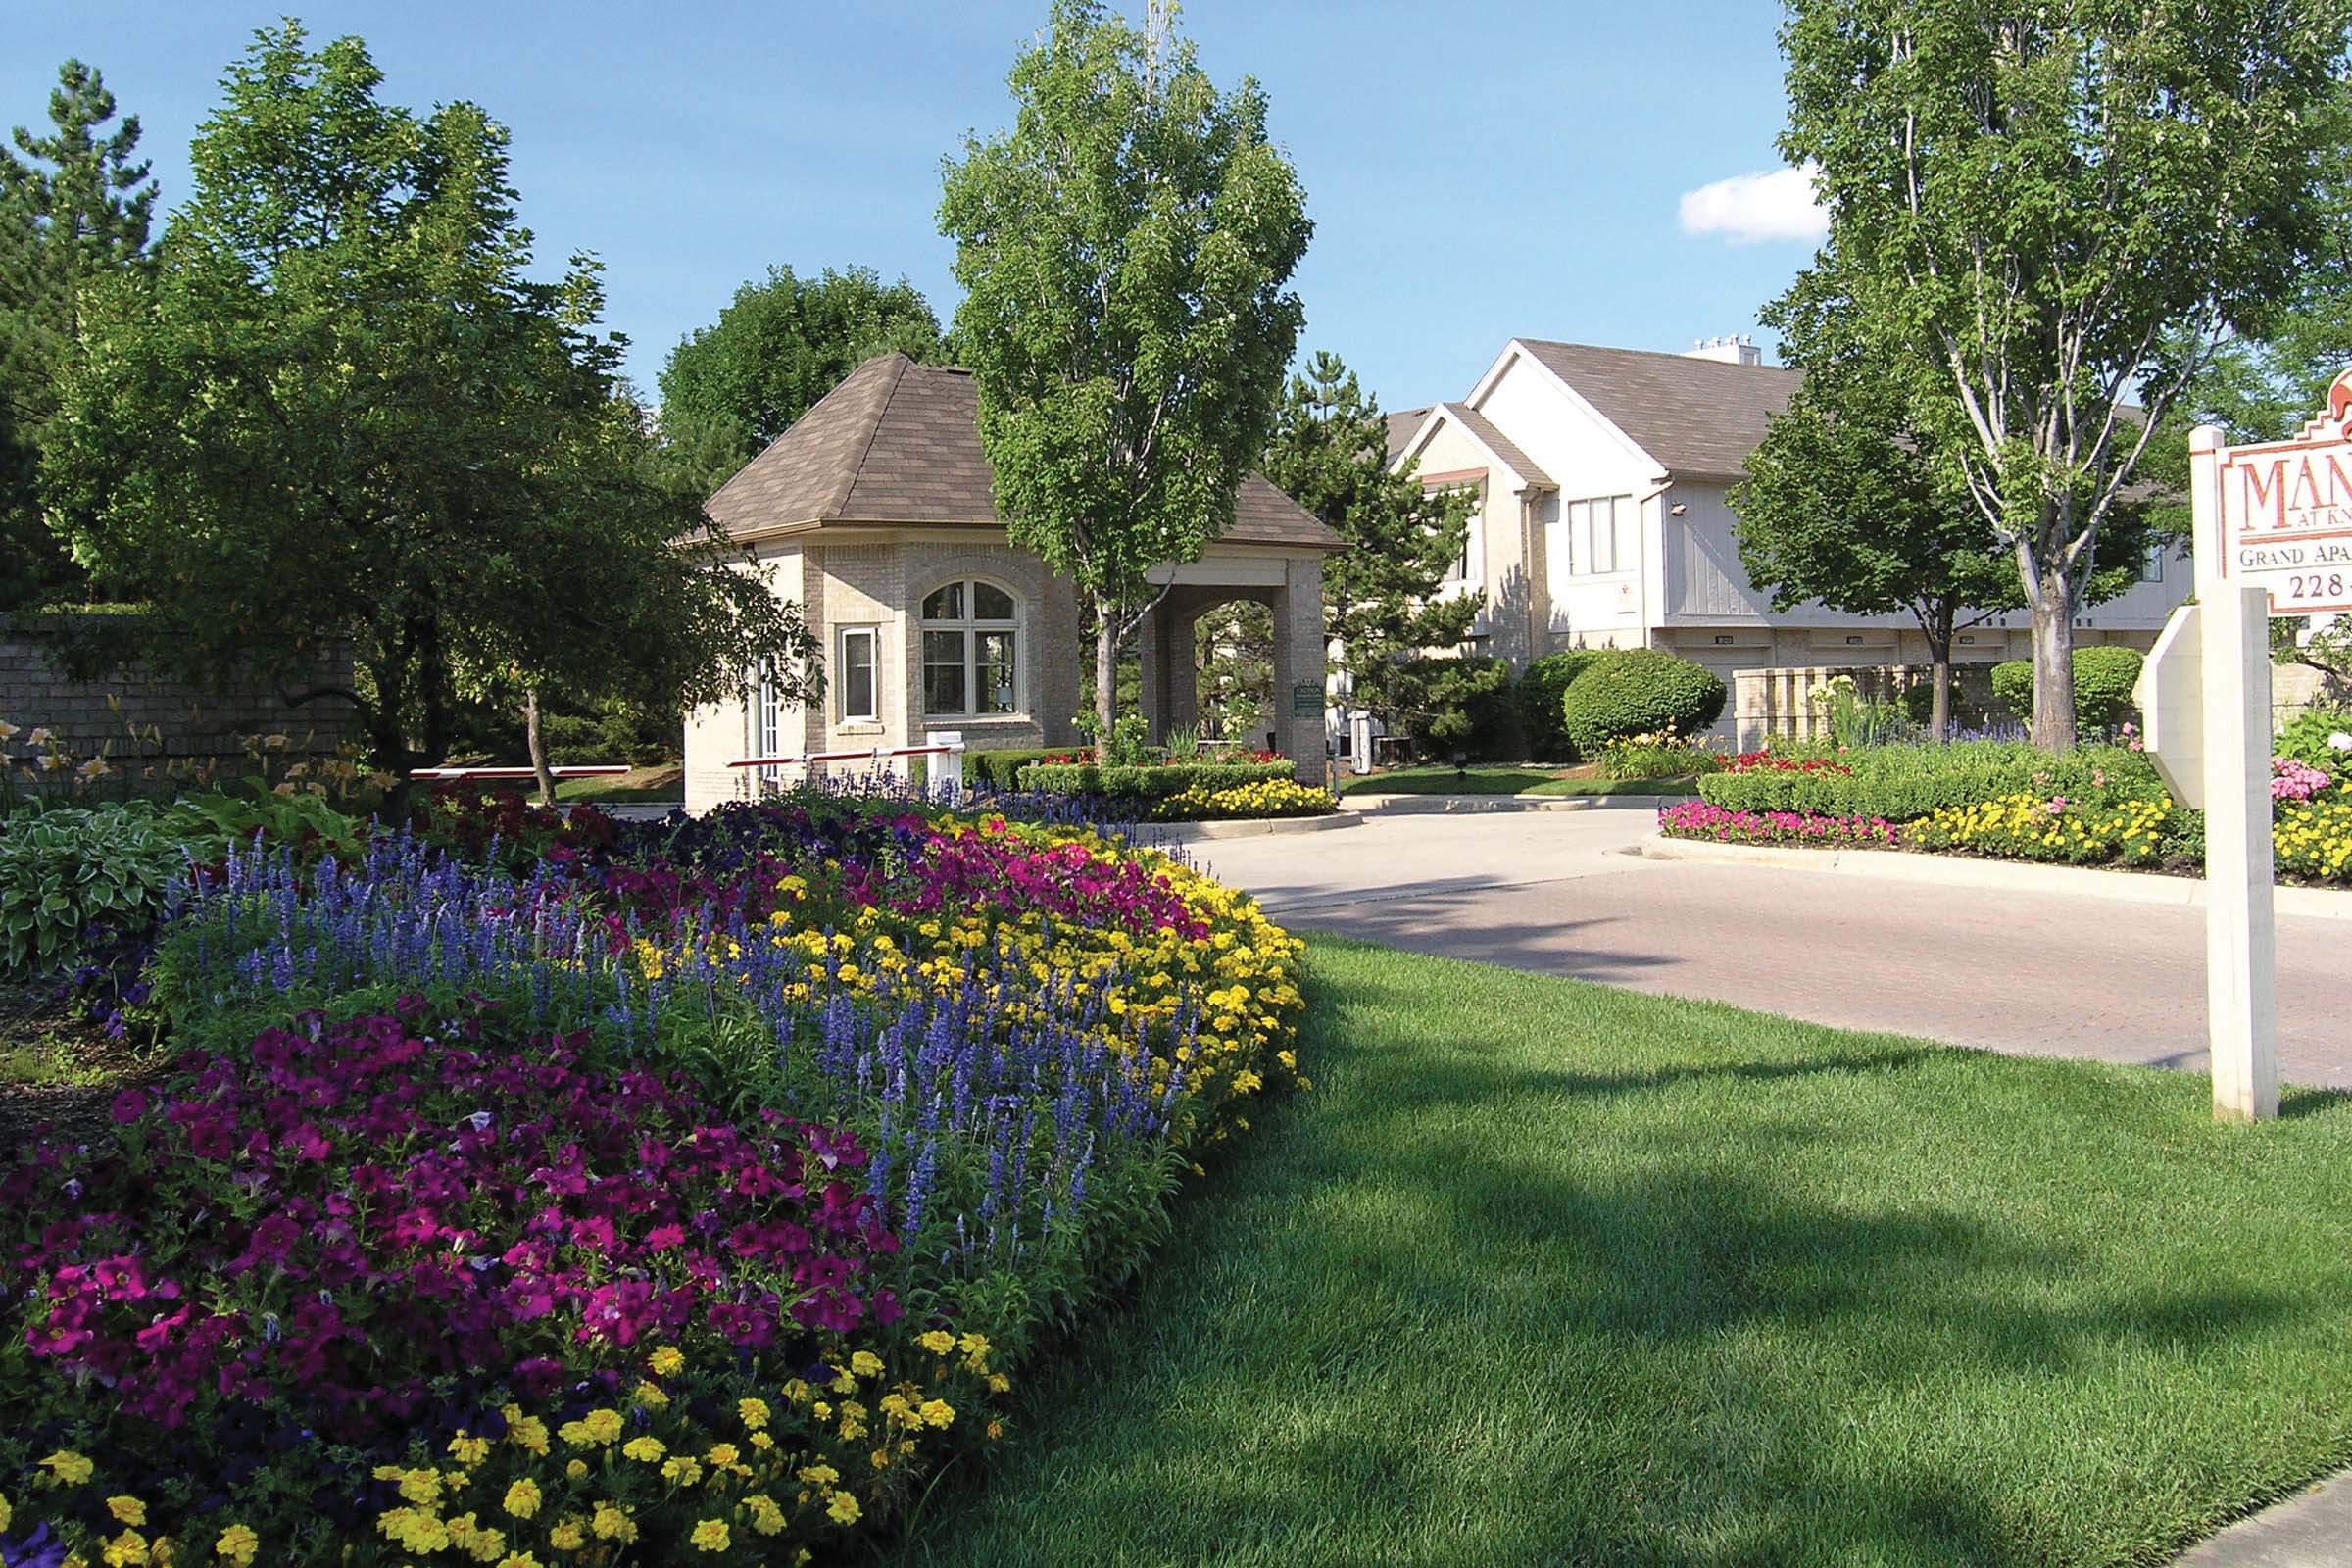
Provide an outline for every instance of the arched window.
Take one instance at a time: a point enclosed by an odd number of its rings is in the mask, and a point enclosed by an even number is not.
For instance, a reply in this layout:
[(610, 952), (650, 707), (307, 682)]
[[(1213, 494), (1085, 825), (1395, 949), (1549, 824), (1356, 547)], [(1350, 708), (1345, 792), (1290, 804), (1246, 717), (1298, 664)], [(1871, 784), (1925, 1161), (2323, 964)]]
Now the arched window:
[(962, 717), (1013, 713), (1021, 710), (1017, 654), (1018, 607), (1010, 592), (982, 579), (962, 579), (940, 586), (921, 602), (923, 713), (931, 717)]

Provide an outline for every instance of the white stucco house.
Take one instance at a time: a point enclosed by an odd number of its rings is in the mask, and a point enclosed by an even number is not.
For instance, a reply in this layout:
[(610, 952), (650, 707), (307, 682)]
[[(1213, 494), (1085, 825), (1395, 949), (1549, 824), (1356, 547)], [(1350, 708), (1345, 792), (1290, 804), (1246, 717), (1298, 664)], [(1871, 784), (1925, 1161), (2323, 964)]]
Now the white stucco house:
[[(1726, 338), (1678, 354), (1513, 338), (1460, 400), (1389, 416), (1391, 462), (1415, 464), (1425, 485), (1471, 487), (1479, 502), (1456, 576), (1462, 591), (1483, 590), (1488, 605), (1474, 632), (1478, 647), (1521, 666), (1548, 652), (1575, 647), (1657, 647), (1711, 666), (1731, 686), (1742, 668), (1926, 664), (1926, 644), (1908, 615), (1856, 616), (1814, 604), (1777, 612), (1741, 568), (1729, 495), (1771, 416), (1786, 408), (1802, 372), (1765, 365), (1753, 344)], [(2152, 554), (2139, 583), (2119, 598), (2086, 610), (2078, 623), (2078, 645), (2118, 642), (2145, 649), (2191, 587), (2186, 563)], [(1961, 664), (2030, 657), (2029, 617), (2021, 612), (1958, 634), (1952, 654)]]

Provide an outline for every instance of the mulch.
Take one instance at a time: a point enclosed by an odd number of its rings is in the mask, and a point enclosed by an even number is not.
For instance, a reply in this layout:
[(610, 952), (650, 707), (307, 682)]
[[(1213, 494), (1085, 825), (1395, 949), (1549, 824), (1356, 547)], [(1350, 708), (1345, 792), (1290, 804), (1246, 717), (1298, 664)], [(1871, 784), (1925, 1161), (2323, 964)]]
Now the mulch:
[(121, 1090), (161, 1077), (161, 1062), (114, 1039), (79, 1015), (78, 1008), (53, 985), (0, 985), (0, 1052), (63, 1043), (77, 1068), (100, 1082), (56, 1084), (0, 1081), (0, 1160), (17, 1149), (45, 1138), (86, 1143), (104, 1135), (111, 1128), (110, 1105)]

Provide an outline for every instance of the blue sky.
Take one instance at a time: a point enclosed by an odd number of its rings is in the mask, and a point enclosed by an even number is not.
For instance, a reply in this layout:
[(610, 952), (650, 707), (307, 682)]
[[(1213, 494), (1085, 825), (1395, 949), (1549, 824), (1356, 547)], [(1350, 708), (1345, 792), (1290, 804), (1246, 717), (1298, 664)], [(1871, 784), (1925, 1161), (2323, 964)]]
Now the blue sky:
[[(1308, 312), (1302, 348), (1338, 351), (1391, 409), (1462, 395), (1510, 335), (1678, 350), (1697, 336), (1755, 330), (1755, 313), (1812, 254), (1803, 232), (1802, 180), (1731, 185), (1686, 204), (1688, 192), (1781, 167), (1777, 8), (1763, 0), (1697, 0), (1674, 7), (1500, 0), (1473, 6), (1337, 0), (1191, 0), (1184, 23), (1220, 84), (1254, 74), (1270, 93), (1273, 131), (1297, 163), (1318, 229), (1297, 282)], [(417, 108), (459, 97), (478, 101), (513, 130), (514, 175), (543, 262), (591, 248), (609, 265), (610, 323), (631, 336), (630, 372), (646, 390), (678, 338), (713, 318), (738, 285), (777, 261), (804, 271), (858, 264), (911, 279), (947, 319), (955, 304), (951, 246), (935, 230), (940, 161), (969, 128), (988, 134), (1010, 121), (1005, 69), (1047, 13), (1047, 0), (885, 5), (779, 0), (745, 4), (410, 0), (410, 4), (315, 4), (296, 12), (318, 36), (360, 33), (386, 74), (385, 97)], [(0, 124), (40, 124), (57, 62), (72, 54), (99, 66), (125, 110), (139, 114), (167, 207), (186, 196), (188, 138), (216, 102), (221, 70), (278, 11), (213, 0), (13, 0), (0, 66)]]

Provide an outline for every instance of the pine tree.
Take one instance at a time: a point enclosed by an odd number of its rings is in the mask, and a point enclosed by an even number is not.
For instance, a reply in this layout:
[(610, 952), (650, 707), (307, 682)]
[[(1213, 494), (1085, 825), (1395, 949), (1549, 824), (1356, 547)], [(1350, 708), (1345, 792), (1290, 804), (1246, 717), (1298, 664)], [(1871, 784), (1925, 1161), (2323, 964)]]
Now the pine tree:
[(68, 59), (48, 104), (51, 132), (41, 137), (16, 127), (13, 152), (0, 147), (0, 609), (54, 594), (78, 579), (61, 544), (42, 521), (33, 489), (39, 455), (58, 403), (57, 382), (78, 340), (82, 297), (98, 278), (150, 268), (149, 231), (157, 190), (147, 161), (134, 159), (141, 129), (135, 115), (116, 121), (117, 103), (95, 68)]
[(1352, 703), (1390, 721), (1406, 697), (1397, 683), (1407, 662), (1423, 650), (1451, 648), (1464, 640), (1483, 602), (1477, 594), (1440, 598), (1440, 586), (1464, 548), (1473, 498), (1466, 490), (1426, 491), (1411, 467), (1391, 471), (1382, 411), (1337, 355), (1320, 351), (1289, 384), (1263, 466), (1268, 478), (1346, 540), (1349, 548), (1327, 558), (1323, 580), (1327, 636), (1336, 648), (1335, 665), (1346, 672)]

